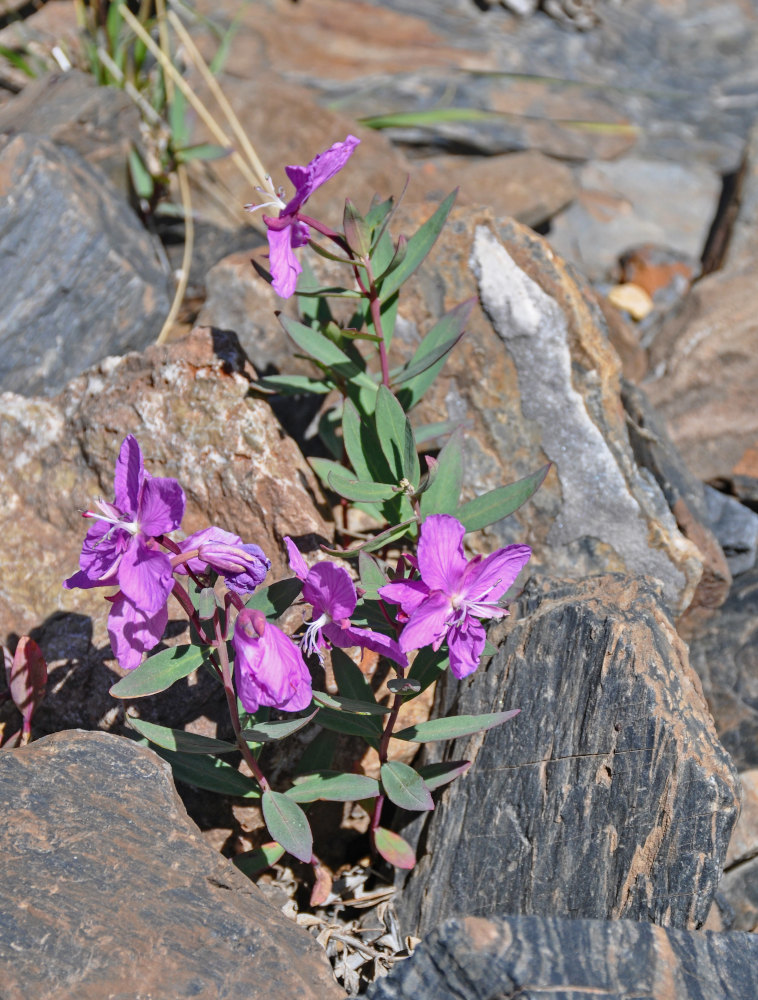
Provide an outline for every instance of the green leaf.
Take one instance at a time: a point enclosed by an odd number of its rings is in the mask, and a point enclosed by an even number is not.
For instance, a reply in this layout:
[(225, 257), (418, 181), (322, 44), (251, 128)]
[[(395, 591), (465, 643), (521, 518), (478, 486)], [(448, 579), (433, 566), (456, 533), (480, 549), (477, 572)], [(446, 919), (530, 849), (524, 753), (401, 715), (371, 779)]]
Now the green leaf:
[(264, 588), (260, 588), (246, 600), (245, 606), (250, 609), (261, 611), (267, 619), (272, 620), (280, 617), (294, 602), (300, 595), (302, 588), (302, 581), (295, 577), (278, 581)]
[(393, 389), (412, 381), (435, 365), (434, 378), (441, 369), (446, 358), (462, 337), (463, 333), (444, 342), (413, 363), (409, 363), (397, 370), (397, 374), (391, 374), (392, 385)]
[(312, 836), (306, 815), (298, 805), (284, 794), (267, 789), (261, 796), (261, 802), (265, 823), (270, 834), (285, 850), (303, 862), (310, 862), (313, 856)]
[(211, 620), (219, 606), (216, 593), (212, 587), (203, 587), (198, 597), (197, 608), (198, 616), (201, 621)]
[(349, 357), (335, 344), (320, 333), (285, 315), (280, 315), (280, 321), (291, 338), (308, 355), (345, 379), (375, 389), (375, 383), (365, 371), (361, 371)]
[(364, 591), (363, 600), (378, 600), (378, 588), (387, 584), (388, 580), (384, 572), (374, 558), (364, 552), (360, 552), (358, 556), (358, 569), (361, 589)]
[(389, 713), (391, 708), (378, 704), (374, 701), (369, 702), (361, 700), (330, 695), (326, 693), (313, 690), (313, 700), (317, 705), (333, 709), (337, 711), (343, 711), (359, 715), (376, 715), (380, 716)]
[[(351, 400), (347, 400), (344, 405), (342, 421), (343, 437), (346, 452), (356, 474), (361, 480), (382, 483), (396, 483), (398, 478), (394, 466), (386, 460), (373, 421), (362, 417), (357, 408)], [(374, 397), (378, 399), (375, 388)]]
[(424, 766), (419, 768), (419, 772), (428, 789), (435, 789), (444, 786), (466, 772), (471, 766), (472, 761), (445, 761)]
[(358, 556), (359, 552), (370, 552), (382, 548), (406, 534), (411, 527), (417, 523), (416, 518), (412, 517), (388, 528), (378, 534), (356, 546), (346, 549), (338, 549), (322, 546), (323, 551), (330, 555), (347, 559)]
[(187, 676), (199, 667), (208, 656), (210, 648), (191, 645), (179, 645), (161, 651), (153, 655), (111, 687), (110, 694), (114, 697), (123, 699), (144, 697), (164, 691), (177, 681)]
[(395, 805), (409, 810), (420, 811), (426, 811), (434, 808), (434, 804), (429, 790), (421, 777), (412, 767), (399, 761), (390, 761), (381, 766), (381, 777), (382, 785), (388, 797)]
[(521, 709), (517, 709), (505, 712), (489, 713), (478, 715), (465, 715), (433, 720), (417, 724), (392, 734), (396, 738), (413, 742), (423, 743), (451, 739), (484, 731), (502, 724), (517, 715)]
[(337, 733), (322, 729), (308, 744), (298, 762), (294, 772), (295, 775), (308, 774), (315, 771), (325, 770), (331, 770), (338, 739)]
[(381, 724), (374, 717), (362, 715), (360, 716), (327, 708), (321, 708), (316, 717), (316, 722), (326, 729), (345, 734), (363, 737), (371, 746), (377, 746), (381, 735)]
[(404, 477), (414, 486), (418, 485), (420, 470), (412, 428), (401, 405), (389, 389), (382, 385), (378, 388), (376, 404), (376, 433), (383, 452), (395, 476), (396, 482)]
[(38, 74), (34, 71), (26, 58), (19, 52), (4, 45), (0, 45), (0, 58), (4, 59), (31, 79), (35, 79)]
[(203, 736), (199, 734), (168, 728), (129, 716), (125, 719), (129, 726), (156, 745), (168, 750), (193, 754), (222, 754), (234, 752), (239, 749), (235, 744)]
[(129, 151), (128, 158), (128, 163), (131, 180), (135, 192), (139, 198), (148, 200), (153, 196), (155, 189), (154, 179), (144, 162), (142, 157), (136, 148), (132, 147)]
[(374, 845), (377, 851), (389, 864), (402, 869), (411, 869), (415, 866), (416, 860), (414, 851), (404, 839), (394, 832), (382, 827), (377, 827), (372, 834)]
[[(396, 373), (395, 380), (412, 371), (418, 372), (407, 380), (398, 394), (398, 398), (406, 412), (410, 411), (419, 401), (443, 368), (449, 352), (462, 335), (468, 322), (476, 300), (472, 298), (458, 305), (442, 316), (426, 334), (408, 364)], [(427, 367), (425, 363), (431, 357), (435, 358), (434, 363)]]
[(335, 771), (323, 771), (298, 778), (293, 786), (284, 793), (296, 802), (309, 802), (320, 800), (351, 802), (376, 797), (380, 794), (380, 788), (377, 780), (364, 775), (343, 773)]
[(428, 442), (447, 435), (464, 426), (464, 422), (459, 420), (448, 420), (413, 427), (417, 445), (425, 444)]
[(374, 693), (366, 677), (354, 661), (341, 649), (335, 646), (332, 650), (331, 659), (334, 676), (338, 687), (340, 696), (368, 704), (377, 704)]
[(463, 504), (454, 512), (454, 516), (463, 524), (467, 532), (476, 531), (512, 514), (534, 494), (543, 482), (551, 466), (550, 462), (538, 471), (512, 484), (495, 489)]
[(436, 681), (449, 665), (449, 654), (441, 649), (434, 651), (431, 646), (426, 646), (417, 652), (407, 676), (411, 679), (419, 682), (421, 686), (420, 690), (423, 691)]
[(185, 96), (179, 89), (175, 89), (168, 110), (168, 119), (172, 141), (174, 148), (181, 148), (186, 145), (190, 137), (190, 131), (188, 123), (187, 104)]
[(285, 849), (276, 842), (270, 842), (256, 849), (236, 855), (231, 859), (233, 864), (248, 877), (253, 878), (277, 862), (285, 854)]
[(358, 480), (343, 468), (341, 470), (331, 469), (327, 476), (328, 487), (336, 493), (349, 500), (363, 502), (380, 502), (394, 497), (397, 492), (392, 484)]
[(458, 191), (454, 191), (444, 199), (436, 211), (409, 240), (406, 254), (399, 266), (381, 283), (380, 293), (382, 301), (386, 300), (403, 285), (423, 261), (432, 248), (447, 219), (456, 197)]
[(332, 385), (325, 381), (318, 380), (302, 375), (271, 375), (260, 378), (254, 385), (254, 389), (270, 390), (278, 394), (287, 396), (308, 393), (323, 395), (331, 391)]
[(458, 431), (451, 436), (438, 455), (438, 463), (431, 485), (421, 496), (420, 503), (421, 514), (423, 519), (432, 514), (452, 514), (457, 510), (463, 481), (463, 431)]
[(197, 755), (189, 756), (158, 747), (155, 752), (170, 764), (175, 780), (220, 794), (249, 799), (260, 799), (260, 791), (256, 781), (239, 772), (231, 765), (221, 759)]
[(242, 735), (247, 743), (266, 743), (281, 740), (289, 736), (303, 728), (316, 717), (316, 711), (307, 716), (294, 719), (257, 723), (254, 727), (242, 729)]
[(221, 146), (216, 144), (208, 143), (202, 143), (174, 149), (174, 156), (177, 162), (181, 163), (185, 163), (191, 160), (213, 160), (223, 158), (230, 155), (233, 151), (231, 148)]

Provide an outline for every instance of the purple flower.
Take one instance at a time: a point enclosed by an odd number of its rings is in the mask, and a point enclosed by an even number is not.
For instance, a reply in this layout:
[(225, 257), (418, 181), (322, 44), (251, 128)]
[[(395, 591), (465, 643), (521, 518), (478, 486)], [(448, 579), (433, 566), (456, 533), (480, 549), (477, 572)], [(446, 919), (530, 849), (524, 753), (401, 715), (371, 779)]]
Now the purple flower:
[(168, 612), (165, 603), (155, 614), (148, 614), (138, 608), (120, 592), (113, 602), (108, 621), (108, 630), (112, 650), (122, 668), (128, 670), (136, 669), (142, 661), (144, 655), (157, 645), (163, 636), (168, 620)]
[(417, 553), (417, 564), (421, 580), (396, 581), (379, 588), (380, 597), (391, 603), (399, 604), (407, 620), (399, 641), (400, 648), (407, 652), (430, 644), (436, 651), (447, 638), (451, 670), (458, 679), (467, 676), (477, 668), (486, 640), (485, 630), (479, 619), (499, 618), (509, 613), (498, 603), (530, 558), (531, 550), (527, 545), (510, 545), (487, 556), (479, 555), (467, 562), (463, 550), (464, 526), (451, 515), (430, 515), (422, 524)]
[(301, 711), (310, 705), (312, 698), (312, 683), (310, 675), (299, 648), (284, 632), (266, 620), (259, 610), (242, 609), (237, 618), (232, 641), (235, 652), (234, 678), (238, 697), (247, 712), (253, 713), (262, 705), (292, 712)]
[(185, 574), (188, 568), (197, 573), (206, 572), (208, 567), (222, 575), (228, 588), (239, 594), (248, 594), (255, 590), (264, 579), (271, 565), (270, 561), (256, 544), (243, 543), (240, 537), (214, 526), (193, 533), (178, 544), (181, 552), (186, 553), (196, 550), (198, 555), (175, 567), (175, 572)]
[(307, 627), (303, 642), (306, 653), (315, 653), (321, 657), (320, 651), (328, 642), (341, 648), (356, 646), (370, 649), (393, 660), (402, 667), (407, 667), (407, 658), (396, 641), (387, 636), (369, 629), (351, 625), (350, 617), (356, 609), (357, 595), (352, 580), (345, 569), (330, 562), (321, 562), (309, 569), (293, 541), (285, 536), (291, 570), (304, 582), (302, 598), (313, 607), (313, 618)]
[(96, 501), (100, 513), (88, 511), (85, 516), (97, 519), (87, 532), (80, 557), (80, 571), (64, 581), (63, 587), (87, 589), (105, 586), (118, 586), (133, 606), (146, 616), (155, 615), (165, 604), (173, 586), (172, 564), (168, 555), (152, 546), (155, 537), (177, 529), (183, 517), (185, 505), (184, 493), (176, 480), (168, 478), (154, 478), (144, 469), (141, 451), (134, 435), (128, 435), (122, 443), (115, 469), (115, 502)]
[(344, 167), (360, 140), (349, 134), (345, 141), (334, 143), (330, 148), (316, 156), (306, 167), (292, 165), (285, 168), (287, 176), (295, 187), (295, 194), (286, 205), (280, 196), (262, 206), (246, 206), (248, 210), (272, 205), (281, 208), (277, 220), (264, 215), (270, 251), (269, 255), (273, 290), (283, 298), (289, 298), (295, 291), (298, 276), (302, 268), (294, 253), (294, 249), (305, 246), (310, 238), (310, 227), (299, 218), (300, 209), (313, 192), (336, 174)]

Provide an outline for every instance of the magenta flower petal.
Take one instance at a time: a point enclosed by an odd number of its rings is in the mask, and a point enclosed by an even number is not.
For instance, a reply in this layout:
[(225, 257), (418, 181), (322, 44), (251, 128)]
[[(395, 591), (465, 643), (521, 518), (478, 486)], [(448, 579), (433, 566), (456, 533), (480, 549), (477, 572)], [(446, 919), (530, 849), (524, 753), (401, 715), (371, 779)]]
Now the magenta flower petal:
[(173, 573), (170, 559), (165, 553), (149, 548), (139, 537), (132, 544), (122, 557), (118, 571), (118, 583), (127, 598), (147, 614), (154, 614), (165, 604), (173, 587)]
[(470, 562), (463, 576), (461, 591), (467, 601), (476, 603), (482, 601), (493, 603), (499, 600), (512, 585), (531, 556), (531, 547), (524, 545), (510, 545), (491, 554), (483, 559), (475, 559)]
[(355, 646), (369, 649), (392, 660), (405, 669), (408, 664), (407, 656), (400, 648), (396, 640), (372, 630), (351, 625), (342, 626), (335, 622), (326, 624), (323, 628), (323, 634), (332, 644), (341, 648), (349, 648)]
[(457, 678), (462, 679), (475, 671), (477, 667), (486, 642), (486, 630), (479, 620), (467, 615), (460, 624), (450, 629), (447, 638), (451, 671)]
[(449, 515), (440, 514), (428, 516), (423, 523), (417, 551), (419, 571), (424, 582), (431, 590), (440, 590), (448, 594), (454, 593), (468, 564), (463, 552), (462, 542), (465, 530), (462, 524), (455, 518)]
[(147, 614), (130, 602), (124, 595), (120, 594), (112, 605), (108, 621), (108, 629), (112, 650), (122, 669), (132, 670), (139, 666), (145, 654), (155, 647), (163, 636), (168, 620), (168, 612), (165, 604), (153, 614)]
[(292, 539), (285, 535), (284, 540), (287, 549), (289, 565), (295, 576), (304, 581), (308, 574), (308, 567)]
[(440, 591), (433, 591), (416, 609), (411, 615), (400, 636), (399, 643), (401, 649), (406, 652), (428, 645), (436, 646), (445, 635), (446, 629), (453, 612), (452, 604), (449, 597)]
[(259, 547), (253, 543), (246, 543), (236, 547), (237, 551), (246, 554), (245, 568), (237, 571), (229, 570), (221, 570), (227, 587), (231, 590), (241, 595), (252, 593), (263, 581), (271, 565), (270, 561)]
[(133, 513), (137, 511), (140, 494), (140, 490), (145, 478), (143, 458), (139, 445), (135, 437), (129, 434), (122, 443), (116, 463), (114, 482), (114, 487), (116, 506), (123, 512)]
[(154, 537), (177, 529), (183, 519), (185, 508), (185, 498), (183, 490), (176, 480), (169, 478), (156, 478), (150, 477), (144, 481), (138, 509), (140, 529), (145, 536)]
[(287, 635), (271, 623), (257, 621), (255, 612), (245, 609), (238, 615), (232, 640), (235, 652), (234, 676), (237, 693), (246, 711), (255, 712), (262, 705), (278, 708), (285, 711), (300, 711), (308, 707), (312, 699), (312, 684), (310, 674), (299, 649)]
[(361, 140), (349, 134), (344, 142), (336, 142), (330, 148), (316, 156), (306, 167), (298, 166), (286, 166), (285, 172), (297, 191), (282, 212), (282, 216), (296, 213), (315, 190), (336, 175), (346, 164)]
[[(178, 543), (179, 551), (186, 553), (198, 548), (203, 544), (216, 542), (230, 544), (230, 545), (241, 544), (241, 537), (215, 526), (211, 526), (195, 532)], [(207, 569), (207, 562), (196, 556), (187, 562), (180, 564), (176, 567), (175, 572), (183, 575), (187, 574), (188, 568), (194, 573), (204, 573)]]
[(348, 619), (355, 609), (357, 601), (357, 596), (354, 585), (346, 569), (330, 562), (321, 562), (312, 567), (308, 574), (303, 587), (303, 599), (312, 605), (316, 616), (326, 613), (330, 618), (338, 620)]
[[(81, 570), (90, 581), (90, 586), (98, 586), (117, 585), (116, 573), (121, 556), (131, 543), (131, 536), (125, 531), (105, 522), (96, 521), (89, 528), (84, 540), (79, 562)], [(73, 584), (70, 586), (80, 586), (80, 584)]]
[(393, 604), (399, 604), (405, 614), (411, 614), (430, 593), (429, 589), (423, 581), (398, 580), (378, 588), (378, 592), (382, 599)]
[(289, 226), (281, 230), (267, 229), (267, 235), (269, 246), (269, 260), (272, 279), (272, 286), (275, 292), (283, 298), (290, 298), (294, 293), (296, 288), (298, 276), (302, 271), (302, 267), (294, 253), (292, 244), (291, 227)]

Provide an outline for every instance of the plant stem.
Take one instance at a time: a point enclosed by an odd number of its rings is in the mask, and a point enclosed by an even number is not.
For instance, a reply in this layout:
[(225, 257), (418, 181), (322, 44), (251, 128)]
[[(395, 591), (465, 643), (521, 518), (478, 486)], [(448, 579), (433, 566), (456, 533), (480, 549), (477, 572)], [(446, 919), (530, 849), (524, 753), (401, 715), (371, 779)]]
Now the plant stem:
[[(381, 765), (387, 762), (389, 744), (398, 715), (403, 702), (402, 694), (397, 693), (394, 698), (393, 704), (390, 712), (381, 738), (378, 752)], [(378, 828), (381, 816), (385, 796), (381, 794), (376, 798), (371, 823), (371, 828), (372, 832)]]
[(356, 277), (362, 290), (367, 295), (375, 332), (379, 338), (378, 342), (382, 375), (382, 384), (389, 389), (390, 385), (389, 366), (386, 345), (382, 326), (381, 311), (381, 303), (375, 282), (370, 260), (365, 260), (368, 282), (368, 289), (361, 281), (356, 268)]

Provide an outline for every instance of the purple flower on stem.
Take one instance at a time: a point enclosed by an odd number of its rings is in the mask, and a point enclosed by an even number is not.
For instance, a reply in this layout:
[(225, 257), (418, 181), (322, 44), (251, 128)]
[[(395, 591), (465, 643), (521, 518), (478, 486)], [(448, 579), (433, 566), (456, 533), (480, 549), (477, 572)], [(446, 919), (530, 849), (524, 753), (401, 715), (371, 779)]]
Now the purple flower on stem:
[(360, 140), (349, 134), (345, 141), (334, 143), (329, 149), (319, 154), (305, 167), (292, 165), (285, 168), (287, 176), (295, 187), (295, 194), (289, 202), (283, 203), (281, 188), (279, 197), (261, 206), (245, 206), (249, 211), (274, 205), (281, 210), (277, 219), (264, 215), (270, 252), (269, 256), (273, 290), (283, 298), (289, 298), (295, 291), (298, 276), (303, 270), (293, 250), (307, 244), (310, 238), (309, 220), (301, 219), (299, 213), (305, 202), (315, 190), (338, 173), (344, 167)]
[(417, 552), (417, 564), (421, 579), (396, 581), (379, 588), (380, 597), (391, 603), (399, 604), (407, 620), (399, 641), (400, 648), (405, 652), (430, 645), (436, 650), (446, 638), (448, 645), (451, 671), (458, 678), (466, 677), (476, 669), (486, 641), (486, 633), (480, 619), (501, 618), (509, 612), (498, 603), (530, 558), (531, 548), (525, 545), (510, 545), (487, 556), (479, 555), (467, 562), (463, 550), (464, 526), (452, 516), (440, 514), (430, 516), (423, 522)]
[(253, 592), (265, 578), (271, 564), (259, 546), (252, 543), (243, 543), (240, 537), (214, 526), (193, 533), (178, 544), (182, 554), (197, 550), (197, 556), (175, 566), (176, 572), (185, 574), (188, 568), (196, 573), (204, 573), (209, 568), (221, 574), (228, 588), (241, 595)]
[(154, 614), (147, 614), (130, 601), (120, 592), (113, 601), (108, 620), (108, 630), (112, 650), (122, 669), (131, 670), (136, 668), (140, 665), (145, 654), (155, 647), (162, 639), (168, 620), (168, 613), (166, 603)]
[(407, 666), (407, 658), (394, 639), (372, 630), (351, 625), (350, 617), (355, 610), (357, 602), (356, 590), (348, 573), (344, 568), (327, 561), (318, 563), (310, 569), (292, 540), (285, 536), (291, 570), (304, 582), (302, 598), (313, 607), (313, 618), (306, 628), (303, 645), (307, 654), (315, 653), (321, 658), (321, 650), (328, 642), (341, 648), (356, 646), (367, 648), (391, 659), (403, 668)]
[(281, 630), (266, 620), (259, 610), (242, 609), (237, 618), (232, 641), (235, 652), (234, 676), (237, 694), (246, 712), (253, 713), (262, 705), (292, 712), (301, 711), (310, 705), (312, 698), (312, 682), (307, 666), (297, 645)]
[(80, 571), (63, 582), (66, 589), (118, 586), (133, 606), (146, 616), (154, 615), (165, 605), (173, 586), (173, 572), (169, 556), (153, 546), (153, 538), (178, 528), (184, 514), (185, 498), (179, 482), (169, 478), (155, 478), (145, 471), (141, 452), (134, 435), (128, 435), (122, 443), (116, 465), (114, 481), (115, 502), (96, 501), (100, 512), (87, 511), (84, 516), (96, 519), (85, 537), (80, 558)]

